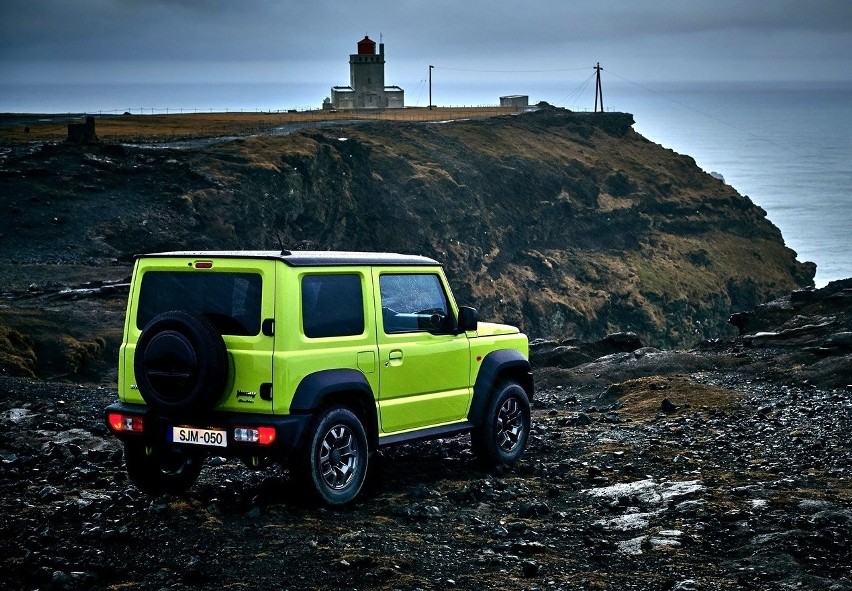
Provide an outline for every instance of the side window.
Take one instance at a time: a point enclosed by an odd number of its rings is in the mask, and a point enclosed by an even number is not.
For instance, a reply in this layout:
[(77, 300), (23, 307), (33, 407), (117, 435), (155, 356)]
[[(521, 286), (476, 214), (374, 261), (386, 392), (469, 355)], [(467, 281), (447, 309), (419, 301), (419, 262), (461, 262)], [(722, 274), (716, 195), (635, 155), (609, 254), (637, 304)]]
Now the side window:
[(384, 329), (385, 333), (393, 333), (423, 331), (437, 331), (448, 330), (452, 322), (448, 302), (439, 277), (433, 274), (385, 274), (380, 276), (380, 291)]
[(304, 334), (310, 338), (359, 335), (364, 332), (365, 324), (362, 285), (360, 276), (356, 274), (341, 274), (337, 275), (309, 275), (302, 278), (302, 314)]

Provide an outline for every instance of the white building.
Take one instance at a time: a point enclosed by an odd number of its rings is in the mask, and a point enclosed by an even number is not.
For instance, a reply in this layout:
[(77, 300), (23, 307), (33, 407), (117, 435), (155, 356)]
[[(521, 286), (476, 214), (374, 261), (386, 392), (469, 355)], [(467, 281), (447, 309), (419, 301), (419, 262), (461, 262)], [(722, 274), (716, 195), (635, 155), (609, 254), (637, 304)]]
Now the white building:
[(376, 43), (367, 36), (357, 43), (357, 54), (350, 54), (350, 86), (332, 86), (331, 91), (331, 100), (324, 103), (323, 108), (344, 109), (369, 109), (404, 108), (404, 90), (397, 86), (385, 86), (384, 75), (384, 44), (380, 42), (378, 55), (376, 51)]
[(529, 106), (529, 95), (509, 95), (499, 97), (500, 105), (502, 107), (512, 107), (525, 108)]

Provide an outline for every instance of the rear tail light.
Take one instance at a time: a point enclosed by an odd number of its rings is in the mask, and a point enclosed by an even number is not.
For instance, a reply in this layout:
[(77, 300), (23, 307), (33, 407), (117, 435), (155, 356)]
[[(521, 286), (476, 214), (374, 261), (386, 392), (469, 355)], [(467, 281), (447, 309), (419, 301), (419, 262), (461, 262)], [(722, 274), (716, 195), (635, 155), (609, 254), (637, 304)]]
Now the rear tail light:
[(142, 433), (144, 428), (142, 416), (126, 415), (119, 413), (108, 413), (108, 423), (111, 429), (115, 432), (133, 432)]
[(276, 440), (276, 432), (274, 427), (263, 426), (257, 427), (239, 427), (234, 429), (234, 439), (236, 442), (249, 443), (253, 443), (261, 445), (270, 445)]

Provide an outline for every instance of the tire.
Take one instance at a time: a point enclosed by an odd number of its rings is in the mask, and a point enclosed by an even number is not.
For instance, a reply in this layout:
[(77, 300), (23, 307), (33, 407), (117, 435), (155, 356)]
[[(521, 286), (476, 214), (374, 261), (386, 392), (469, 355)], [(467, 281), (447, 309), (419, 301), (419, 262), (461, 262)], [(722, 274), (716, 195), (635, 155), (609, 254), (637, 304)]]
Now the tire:
[(154, 496), (164, 493), (173, 494), (181, 494), (190, 488), (198, 478), (204, 462), (204, 455), (165, 448), (155, 448), (136, 442), (126, 442), (124, 446), (126, 469), (131, 482), (140, 490)]
[(191, 411), (210, 409), (222, 398), (228, 378), (228, 360), (226, 347), (221, 335), (204, 316), (184, 311), (176, 310), (159, 314), (144, 328), (137, 343), (134, 359), (134, 370), (138, 388), (146, 403), (161, 414), (168, 417), (179, 417)]
[(489, 402), (480, 424), (471, 434), (473, 450), (487, 467), (508, 466), (515, 464), (523, 454), (528, 440), (531, 424), (530, 406), (527, 395), (521, 386), (514, 382), (504, 382), (497, 389)]
[(294, 467), (294, 476), (297, 481), (304, 484), (312, 498), (330, 506), (342, 506), (354, 500), (360, 492), (366, 479), (369, 455), (366, 433), (362, 423), (352, 411), (343, 407), (332, 407), (320, 413), (307, 433), (305, 442), (298, 453)]

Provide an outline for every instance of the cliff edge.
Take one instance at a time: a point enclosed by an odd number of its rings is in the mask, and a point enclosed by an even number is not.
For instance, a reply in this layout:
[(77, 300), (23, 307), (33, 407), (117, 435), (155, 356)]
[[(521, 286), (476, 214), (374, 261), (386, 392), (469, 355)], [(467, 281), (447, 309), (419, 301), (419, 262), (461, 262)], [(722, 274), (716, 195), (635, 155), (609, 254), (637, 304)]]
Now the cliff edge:
[[(701, 170), (691, 158), (656, 145), (634, 131), (631, 114), (582, 114), (546, 107), (534, 113), (477, 120), (434, 123), (369, 122), (233, 140), (184, 149), (115, 144), (84, 146), (44, 143), (0, 155), (0, 269), (8, 299), (86, 280), (121, 280), (135, 253), (179, 249), (277, 249), (279, 236), (288, 248), (375, 250), (423, 254), (444, 261), (461, 303), (478, 306), (482, 318), (517, 323), (533, 337), (599, 339), (614, 331), (630, 331), (656, 347), (679, 347), (733, 332), (727, 317), (812, 283), (815, 265), (798, 261), (764, 211), (734, 189)], [(40, 324), (13, 306), (0, 310), (0, 323), (38, 343)], [(108, 351), (117, 336), (114, 326), (106, 336), (76, 325), (70, 332), (83, 343), (103, 339)], [(57, 312), (57, 323), (69, 315)]]

